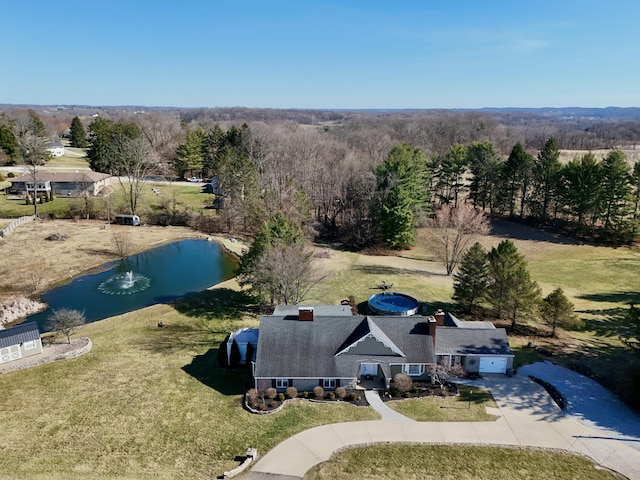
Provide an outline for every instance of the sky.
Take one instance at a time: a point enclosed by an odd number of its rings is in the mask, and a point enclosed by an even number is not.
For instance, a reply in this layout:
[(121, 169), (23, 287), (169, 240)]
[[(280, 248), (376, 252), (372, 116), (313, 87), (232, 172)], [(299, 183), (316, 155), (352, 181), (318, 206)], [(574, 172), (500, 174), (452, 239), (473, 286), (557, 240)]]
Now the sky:
[(640, 107), (640, 1), (628, 0), (298, 0), (0, 0), (0, 103), (16, 104), (117, 106), (232, 107), (327, 109), (479, 108), (488, 107)]

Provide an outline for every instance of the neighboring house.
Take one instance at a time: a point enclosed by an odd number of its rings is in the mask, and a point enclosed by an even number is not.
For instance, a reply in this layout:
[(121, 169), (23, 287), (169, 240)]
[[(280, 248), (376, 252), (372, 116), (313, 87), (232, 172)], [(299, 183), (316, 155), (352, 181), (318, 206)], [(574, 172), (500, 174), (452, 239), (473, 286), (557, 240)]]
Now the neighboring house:
[[(36, 172), (36, 177), (37, 193), (41, 192), (39, 185), (46, 185), (48, 189), (46, 192), (52, 192), (57, 196), (76, 197), (85, 195), (94, 196), (99, 196), (109, 192), (109, 187), (112, 182), (114, 177), (108, 174), (89, 171), (78, 171), (76, 172)], [(32, 192), (33, 188), (33, 176), (30, 174), (26, 174), (11, 179), (11, 186), (8, 193), (17, 194), (24, 194)], [(46, 193), (43, 189), (42, 193)]]
[(36, 322), (31, 322), (20, 324), (14, 327), (0, 330), (0, 363), (6, 363), (42, 353), (43, 349), (39, 331)]
[(46, 148), (47, 152), (53, 157), (60, 157), (64, 155), (64, 146), (61, 142), (55, 141), (49, 144)]
[[(437, 316), (354, 316), (344, 310), (344, 306), (333, 307), (321, 306), (317, 307), (294, 307), (298, 311), (292, 312), (292, 307), (276, 309), (273, 314), (261, 317), (259, 341), (253, 371), (256, 388), (260, 390), (270, 387), (281, 389), (293, 386), (300, 390), (310, 390), (319, 385), (328, 390), (341, 386), (352, 389), (364, 381), (373, 388), (389, 388), (391, 380), (396, 373), (406, 373), (415, 380), (429, 381), (429, 366), (440, 360), (453, 364), (458, 363), (471, 371), (478, 371), (471, 359), (486, 367), (488, 359), (494, 358), (499, 364), (506, 357), (502, 374), (510, 367), (513, 356), (509, 348), (501, 343), (506, 337), (505, 329), (487, 328), (470, 328), (444, 325), (445, 314), (438, 312)], [(493, 351), (486, 347), (498, 345), (502, 347)], [(457, 335), (451, 331), (463, 332), (467, 335)], [(443, 335), (442, 347), (438, 335)], [(438, 348), (443, 348), (440, 354)]]

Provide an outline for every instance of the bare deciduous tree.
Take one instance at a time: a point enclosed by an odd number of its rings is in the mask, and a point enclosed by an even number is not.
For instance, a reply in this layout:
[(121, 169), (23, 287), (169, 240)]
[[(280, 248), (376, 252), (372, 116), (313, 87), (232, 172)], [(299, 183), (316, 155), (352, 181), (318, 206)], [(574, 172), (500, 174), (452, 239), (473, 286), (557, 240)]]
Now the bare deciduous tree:
[(55, 310), (48, 318), (47, 327), (52, 331), (62, 334), (67, 338), (67, 342), (70, 343), (70, 336), (74, 333), (75, 329), (85, 323), (86, 320), (84, 312), (72, 309), (62, 308)]
[(114, 174), (117, 175), (120, 184), (122, 188), (125, 200), (131, 212), (135, 216), (139, 199), (143, 188), (146, 183), (146, 177), (152, 167), (152, 163), (150, 160), (151, 150), (147, 140), (143, 138), (129, 138), (124, 136), (117, 139), (113, 146), (113, 152), (116, 157)]
[(130, 237), (128, 233), (118, 229), (114, 229), (112, 232), (112, 241), (116, 254), (121, 258), (125, 258), (131, 253), (132, 249), (132, 245)]
[(272, 300), (276, 300), (285, 304), (298, 304), (306, 298), (311, 288), (319, 282), (321, 278), (313, 267), (313, 253), (306, 249), (302, 242), (296, 242), (290, 243), (278, 242), (266, 249), (259, 263), (260, 267), (257, 273), (257, 280), (260, 284), (261, 289), (270, 293)]
[(451, 275), (455, 269), (468, 246), (477, 236), (487, 234), (490, 229), (489, 223), (483, 212), (467, 204), (461, 204), (457, 208), (445, 203), (436, 213), (430, 223), (427, 238), (428, 243), (427, 247), (443, 262), (447, 275)]

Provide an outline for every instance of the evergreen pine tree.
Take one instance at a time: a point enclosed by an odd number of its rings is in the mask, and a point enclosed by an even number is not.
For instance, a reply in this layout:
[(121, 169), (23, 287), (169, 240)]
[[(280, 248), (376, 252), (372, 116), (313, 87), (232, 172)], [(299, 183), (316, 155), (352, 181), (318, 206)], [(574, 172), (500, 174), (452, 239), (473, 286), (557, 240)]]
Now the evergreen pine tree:
[(482, 299), (486, 292), (489, 282), (487, 252), (480, 243), (477, 242), (466, 251), (460, 262), (458, 272), (453, 276), (454, 280), (454, 292), (453, 299), (467, 311), (470, 312), (475, 308)]
[(580, 320), (574, 312), (574, 306), (564, 294), (563, 289), (559, 287), (542, 300), (540, 310), (543, 321), (552, 327), (551, 337), (555, 337), (556, 333), (556, 327), (569, 328), (577, 326), (581, 323)]
[(229, 355), (229, 365), (231, 368), (235, 368), (240, 364), (241, 358), (239, 347), (235, 339), (232, 342), (231, 349)]
[(629, 165), (626, 159), (626, 155), (620, 150), (615, 150), (611, 151), (602, 161), (602, 183), (600, 203), (600, 209), (604, 223), (604, 230), (606, 234), (617, 236), (623, 234), (628, 225), (628, 217), (631, 213), (631, 204), (628, 197), (632, 189), (631, 183), (632, 179)]
[(514, 243), (509, 240), (504, 240), (496, 247), (492, 248), (488, 255), (490, 282), (487, 292), (487, 299), (496, 310), (499, 316), (503, 318), (511, 317), (511, 329), (515, 329), (517, 320), (520, 316), (534, 311), (540, 300), (540, 290), (536, 282), (531, 280), (524, 257), (518, 252)]
[(429, 174), (427, 167), (427, 162), (421, 149), (404, 143), (393, 148), (384, 163), (377, 168), (376, 173), (378, 188), (378, 203), (374, 208), (373, 215), (376, 220), (381, 240), (388, 246), (395, 249), (402, 249), (414, 244), (415, 240), (416, 229), (420, 216), (428, 214), (429, 208), (429, 197), (427, 193)]
[(87, 148), (88, 144), (86, 137), (86, 132), (84, 127), (78, 116), (74, 116), (71, 122), (70, 129), (70, 141), (71, 147), (80, 148)]
[(555, 140), (552, 136), (545, 143), (542, 149), (538, 154), (533, 169), (533, 188), (531, 202), (531, 209), (533, 213), (539, 220), (543, 222), (547, 221), (550, 216), (551, 207), (555, 200), (559, 182), (562, 165), (559, 160), (560, 152)]
[(227, 343), (229, 336), (227, 336), (220, 344), (218, 350), (218, 362), (219, 366), (223, 368), (227, 368), (229, 365), (227, 347)]

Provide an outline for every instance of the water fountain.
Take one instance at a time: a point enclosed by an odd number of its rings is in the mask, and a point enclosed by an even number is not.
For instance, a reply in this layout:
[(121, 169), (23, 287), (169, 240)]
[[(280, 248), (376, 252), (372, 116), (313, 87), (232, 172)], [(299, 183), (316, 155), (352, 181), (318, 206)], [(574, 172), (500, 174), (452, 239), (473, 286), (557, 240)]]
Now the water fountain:
[(114, 275), (99, 285), (98, 290), (104, 294), (113, 295), (130, 295), (147, 289), (150, 285), (150, 278), (132, 271), (128, 271)]

